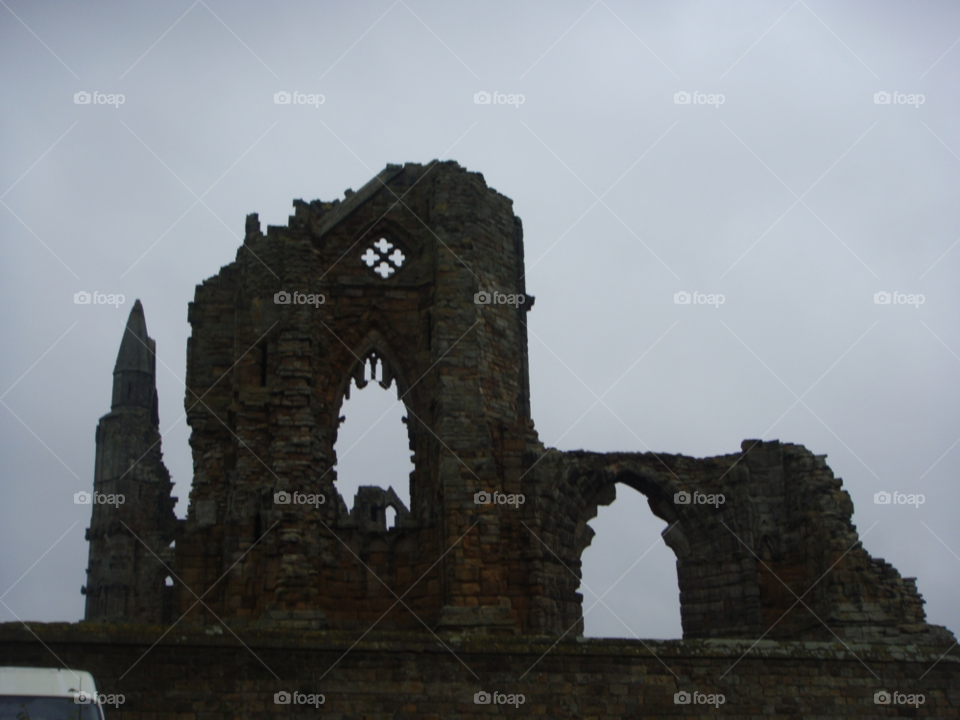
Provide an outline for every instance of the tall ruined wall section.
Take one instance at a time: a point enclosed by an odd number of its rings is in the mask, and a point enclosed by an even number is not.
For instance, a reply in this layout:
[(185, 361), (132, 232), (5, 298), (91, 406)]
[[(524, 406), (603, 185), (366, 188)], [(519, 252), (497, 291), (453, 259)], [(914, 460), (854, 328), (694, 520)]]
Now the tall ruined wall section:
[[(519, 307), (475, 304), (474, 295), (484, 289), (515, 294), (522, 275), (521, 232), (509, 200), (486, 187), (483, 178), (452, 163), (392, 166), (344, 202), (297, 202), (288, 226), (261, 231), (256, 215), (248, 217), (247, 236), (235, 262), (199, 287), (190, 314), (186, 404), (196, 473), (189, 514), (177, 552), (178, 574), (189, 589), (214, 587), (203, 600), (217, 615), (260, 622), (294, 622), (310, 627), (367, 625), (391, 609), (399, 595), (412, 613), (399, 606), (382, 621), (388, 626), (418, 627), (422, 617), (432, 625), (524, 624), (509, 599), (527, 597), (520, 563), (510, 572), (502, 555), (512, 544), (502, 537), (498, 509), (483, 511), (472, 502), (477, 490), (519, 492), (525, 444), (537, 442), (528, 417), (526, 366), (514, 360), (526, 356)], [(393, 381), (405, 407), (415, 470), (410, 479), (411, 508), (399, 507), (397, 527), (387, 530), (381, 520), (388, 493), (366, 492), (350, 514), (336, 490), (335, 445), (341, 406), (353, 377), (362, 388), (370, 360), (381, 366), (383, 385)], [(382, 238), (399, 260), (378, 253), (390, 272), (377, 274), (363, 258)], [(273, 496), (281, 491), (326, 497), (320, 506), (278, 505)], [(182, 587), (178, 602), (184, 613), (195, 601), (192, 592)], [(299, 295), (324, 296), (323, 304), (297, 303)], [(276, 293), (293, 293), (291, 304), (277, 304)], [(198, 606), (194, 618), (211, 620)]]
[(549, 492), (543, 497), (545, 538), (560, 558), (546, 560), (544, 572), (556, 590), (557, 610), (566, 626), (580, 627), (581, 597), (577, 592), (581, 555), (594, 533), (586, 523), (596, 515), (597, 506), (613, 502), (615, 483), (627, 484), (645, 495), (654, 514), (668, 523), (662, 539), (676, 553), (682, 624), (685, 638), (743, 638), (950, 643), (954, 636), (944, 628), (928, 625), (914, 579), (904, 579), (886, 562), (869, 557), (851, 521), (853, 503), (823, 459), (798, 445), (747, 440), (738, 454), (702, 459), (662, 454), (552, 452), (538, 466)]

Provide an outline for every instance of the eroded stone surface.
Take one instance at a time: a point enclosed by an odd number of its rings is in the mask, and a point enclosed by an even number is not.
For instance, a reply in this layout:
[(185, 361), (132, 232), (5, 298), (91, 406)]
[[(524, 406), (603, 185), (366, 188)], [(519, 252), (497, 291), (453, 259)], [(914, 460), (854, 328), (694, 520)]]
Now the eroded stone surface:
[[(1, 623), (0, 628), (0, 664), (56, 666), (58, 657), (69, 666), (92, 671), (100, 693), (125, 695), (120, 714), (125, 720), (318, 717), (316, 708), (275, 704), (274, 695), (281, 691), (324, 695), (320, 716), (393, 720), (483, 717), (606, 718), (713, 718), (774, 719), (911, 717), (960, 718), (960, 656), (956, 649), (857, 644), (754, 641), (695, 641), (579, 640), (523, 636), (450, 639), (448, 651), (427, 633), (370, 633), (359, 640), (357, 632), (296, 630), (243, 633), (246, 649), (230, 634), (181, 624), (158, 640), (166, 627), (85, 623), (73, 625)], [(474, 702), (476, 692), (523, 694), (523, 705), (498, 707)], [(722, 706), (674, 702), (677, 692), (724, 695)], [(877, 692), (924, 697), (918, 709), (906, 704), (877, 705)]]
[(165, 580), (170, 574), (164, 563), (172, 567), (175, 551), (168, 546), (176, 538), (177, 522), (173, 509), (177, 499), (171, 496), (172, 484), (161, 454), (155, 375), (155, 342), (148, 336), (142, 304), (137, 300), (129, 316), (115, 366), (111, 412), (101, 418), (96, 431), (96, 459), (93, 489), (91, 525), (86, 534), (90, 547), (87, 582), (82, 591), (86, 596), (85, 619), (133, 622), (170, 620), (175, 589), (166, 586)]
[[(522, 225), (508, 199), (453, 162), (391, 166), (343, 202), (297, 201), (289, 224), (262, 232), (257, 215), (248, 215), (244, 242), (235, 261), (198, 286), (189, 313), (186, 408), (195, 470), (187, 519), (176, 524), (174, 614), (186, 623), (216, 623), (213, 612), (235, 627), (329, 629), (440, 629), (455, 634), (581, 634), (580, 557), (594, 533), (586, 523), (615, 498), (615, 483), (624, 483), (647, 495), (653, 513), (670, 524), (663, 540), (676, 552), (684, 637), (819, 640), (940, 644), (953, 642), (949, 631), (927, 624), (915, 582), (863, 550), (851, 520), (853, 503), (822, 458), (798, 445), (747, 440), (735, 454), (706, 459), (648, 453), (559, 452), (541, 445), (530, 416), (526, 318), (534, 299), (525, 293)], [(405, 406), (413, 461), (409, 509), (389, 490), (362, 488), (352, 513), (337, 492), (335, 447), (342, 404), (353, 378), (362, 386), (369, 363), (381, 367), (381, 384), (394, 388)], [(91, 529), (90, 588), (133, 587), (138, 610), (88, 601), (87, 620), (163, 620), (162, 590), (113, 557), (129, 557), (129, 536), (96, 514)], [(139, 534), (161, 550), (171, 538), (169, 486), (157, 452), (130, 479), (150, 489), (125, 508)], [(139, 436), (98, 434), (98, 483), (106, 482), (99, 457), (133, 456), (158, 434), (137, 404)], [(714, 504), (678, 502), (680, 492), (714, 499)], [(382, 516), (389, 505), (397, 511), (396, 525), (388, 530)], [(477, 492), (508, 501), (478, 504)]]

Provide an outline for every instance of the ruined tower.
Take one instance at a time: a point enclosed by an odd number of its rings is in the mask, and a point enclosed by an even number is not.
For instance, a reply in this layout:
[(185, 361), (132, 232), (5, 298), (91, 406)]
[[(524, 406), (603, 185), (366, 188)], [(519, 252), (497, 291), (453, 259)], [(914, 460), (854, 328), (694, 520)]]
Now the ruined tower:
[(92, 505), (92, 520), (86, 535), (90, 545), (87, 575), (85, 620), (93, 621), (134, 622), (162, 622), (170, 617), (173, 587), (167, 587), (166, 579), (169, 574), (157, 556), (171, 566), (177, 521), (173, 511), (176, 499), (171, 497), (172, 484), (161, 454), (155, 368), (155, 341), (148, 336), (142, 304), (137, 300), (129, 315), (114, 370), (111, 411), (100, 419), (97, 428), (93, 495), (88, 497)]
[[(502, 508), (474, 503), (476, 492), (523, 494), (538, 443), (530, 418), (525, 317), (533, 299), (525, 296), (521, 225), (508, 198), (487, 187), (482, 176), (446, 162), (389, 167), (343, 202), (297, 201), (288, 227), (269, 227), (264, 235), (256, 215), (248, 216), (246, 238), (235, 262), (198, 287), (190, 312), (186, 406), (195, 463), (190, 509), (177, 550), (178, 576), (198, 593), (217, 583), (205, 600), (216, 614), (265, 623), (292, 622), (311, 627), (368, 627), (382, 616), (381, 626), (408, 629), (470, 627), (514, 631), (530, 622), (526, 537), (511, 541), (525, 510), (517, 510), (509, 526)], [(380, 384), (394, 387), (407, 412), (407, 427), (415, 468), (410, 477), (410, 508), (389, 492), (364, 489), (350, 513), (337, 491), (335, 446), (341, 407), (353, 378), (362, 388), (367, 365), (377, 368)], [(386, 505), (397, 511), (396, 527), (388, 529), (382, 519)], [(323, 505), (298, 504), (297, 493), (324, 497)], [(180, 610), (188, 610), (193, 597), (180, 593)], [(277, 493), (288, 493), (293, 501), (280, 505)], [(197, 608), (197, 618), (213, 619)]]

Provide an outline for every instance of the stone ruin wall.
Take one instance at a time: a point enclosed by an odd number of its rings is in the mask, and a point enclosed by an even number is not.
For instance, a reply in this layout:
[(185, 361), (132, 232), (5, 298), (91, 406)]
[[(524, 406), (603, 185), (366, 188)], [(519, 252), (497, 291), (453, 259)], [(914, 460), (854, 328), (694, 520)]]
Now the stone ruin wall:
[[(560, 718), (704, 718), (733, 717), (749, 720), (807, 720), (811, 718), (960, 717), (960, 653), (903, 646), (797, 642), (708, 640), (704, 641), (569, 640), (554, 645), (554, 638), (508, 637), (449, 641), (456, 657), (425, 633), (370, 633), (358, 645), (356, 632), (270, 631), (243, 635), (250, 653), (231, 636), (183, 623), (153, 646), (166, 627), (85, 623), (77, 625), (31, 624), (31, 630), (66, 664), (92, 671), (103, 694), (124, 694), (125, 703), (110, 716), (131, 720), (207, 720), (326, 717), (347, 720), (432, 720), (497, 716)], [(56, 666), (56, 658), (21, 624), (0, 623), (0, 663)], [(274, 704), (275, 693), (323, 694), (321, 707)], [(476, 692), (524, 695), (520, 706), (475, 704)], [(723, 705), (675, 704), (675, 692), (724, 695)], [(905, 704), (876, 705), (876, 692), (924, 697), (918, 708)]]
[[(188, 351), (187, 408), (196, 467), (190, 510), (177, 551), (178, 574), (188, 587), (208, 587), (236, 561), (240, 562), (205, 600), (216, 613), (239, 619), (297, 621), (313, 627), (369, 624), (389, 609), (396, 599), (363, 566), (392, 587), (404, 587), (424, 576), (403, 601), (435, 627), (443, 612), (476, 623), (480, 605), (509, 625), (508, 597), (525, 598), (524, 588), (513, 587), (500, 556), (510, 544), (501, 539), (498, 518), (490, 515), (460, 541), (477, 518), (472, 494), (483, 488), (507, 492), (519, 476), (529, 423), (521, 311), (500, 307), (479, 309), (472, 298), (482, 287), (516, 291), (523, 262), (516, 257), (522, 231), (507, 199), (486, 189), (481, 178), (448, 164), (431, 173), (421, 166), (388, 168), (373, 185), (389, 181), (392, 192), (370, 193), (370, 185), (341, 203), (299, 202), (288, 227), (261, 230), (255, 215), (248, 218), (247, 236), (236, 263), (199, 287), (189, 315), (193, 330)], [(340, 407), (352, 376), (360, 379), (371, 352), (389, 372), (406, 407), (415, 470), (410, 479), (411, 508), (396, 507), (400, 520), (389, 533), (380, 521), (383, 508), (368, 491), (351, 514), (337, 493), (333, 465)], [(379, 237), (388, 237), (406, 256), (401, 270), (385, 281), (357, 259)], [(283, 490), (322, 495), (331, 500), (313, 512), (273, 504), (273, 493)], [(274, 304), (275, 292), (323, 293), (322, 307)], [(384, 619), (385, 626), (419, 626), (401, 607)], [(190, 593), (180, 593), (181, 612), (195, 602)], [(453, 254), (479, 269), (476, 278)], [(261, 532), (276, 528), (251, 550)]]
[[(757, 638), (826, 641), (950, 644), (954, 638), (947, 629), (926, 624), (922, 601), (913, 578), (903, 579), (889, 564), (871, 557), (863, 547), (852, 521), (853, 502), (825, 461), (802, 446), (771, 441), (744, 440), (741, 453), (703, 459), (667, 454), (556, 452), (542, 461), (543, 486), (550, 489), (542, 538), (564, 561), (546, 562), (543, 571), (555, 589), (551, 594), (568, 600), (555, 608), (567, 628), (579, 619), (583, 598), (577, 591), (581, 555), (594, 534), (587, 521), (596, 516), (597, 506), (609, 504), (615, 499), (615, 483), (622, 483), (644, 494), (653, 513), (668, 524), (662, 539), (676, 553), (683, 638)], [(724, 502), (718, 506), (675, 503), (675, 494), (724, 495)]]
[[(524, 294), (522, 228), (510, 201), (454, 162), (389, 167), (342, 202), (297, 202), (289, 224), (262, 232), (257, 215), (248, 216), (246, 237), (235, 262), (199, 286), (188, 313), (193, 332), (188, 344), (186, 406), (195, 470), (187, 519), (177, 522), (172, 613), (188, 624), (230, 620), (231, 627), (365, 630), (378, 620), (378, 628), (461, 633), (553, 635), (581, 634), (580, 558), (593, 533), (587, 523), (623, 482), (646, 495), (653, 513), (669, 524), (663, 541), (676, 552), (684, 638), (759, 638), (948, 644), (954, 639), (947, 630), (926, 624), (917, 585), (863, 550), (851, 520), (852, 502), (823, 459), (799, 445), (745, 441), (739, 454), (703, 459), (648, 453), (559, 452), (541, 445), (530, 418), (526, 320), (533, 298), (518, 307), (474, 303), (480, 290)], [(406, 509), (388, 489), (364, 488), (351, 513), (336, 491), (335, 445), (343, 396), (373, 359), (404, 401), (415, 469), (410, 478), (411, 507)], [(386, 279), (359, 261), (366, 247), (382, 236), (401, 249), (406, 260)], [(128, 504), (115, 513), (160, 542), (168, 534), (166, 513)], [(157, 603), (134, 613), (88, 610), (87, 620), (159, 622)], [(275, 492), (323, 494), (328, 500), (317, 508), (274, 503)], [(475, 504), (478, 490), (526, 496), (519, 508)], [(720, 507), (674, 503), (680, 491), (725, 495)], [(325, 295), (321, 306), (274, 303), (280, 291)], [(104, 544), (126, 532), (113, 527), (91, 544), (91, 570), (102, 560)], [(388, 504), (399, 512), (396, 527), (387, 530), (383, 515)], [(156, 590), (126, 576), (142, 597)], [(104, 527), (95, 507), (92, 529)], [(94, 572), (106, 584), (111, 571)]]

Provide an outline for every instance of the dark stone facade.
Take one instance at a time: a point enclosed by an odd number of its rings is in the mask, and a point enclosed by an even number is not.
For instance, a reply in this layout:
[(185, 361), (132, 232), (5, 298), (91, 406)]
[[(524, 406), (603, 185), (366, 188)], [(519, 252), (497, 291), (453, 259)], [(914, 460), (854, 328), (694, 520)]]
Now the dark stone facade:
[[(244, 243), (235, 261), (199, 286), (189, 312), (186, 407), (195, 471), (187, 519), (173, 524), (168, 482), (157, 445), (129, 472), (123, 463), (101, 472), (101, 457), (135, 457), (157, 436), (145, 403), (113, 408), (98, 430), (97, 484), (118, 476), (142, 486), (114, 518), (129, 517), (129, 529), (94, 512), (88, 590), (99, 598), (107, 587), (129, 588), (127, 605), (87, 602), (87, 620), (159, 622), (165, 619), (158, 577), (173, 576), (173, 619), (246, 630), (297, 629), (430, 631), (469, 634), (578, 636), (581, 632), (580, 557), (593, 535), (587, 522), (615, 498), (615, 483), (624, 483), (647, 495), (653, 513), (670, 524), (663, 538), (676, 554), (684, 637), (948, 644), (954, 639), (946, 629), (927, 624), (916, 584), (863, 550), (851, 520), (853, 503), (822, 458), (793, 443), (745, 441), (739, 453), (706, 459), (648, 453), (561, 452), (542, 446), (530, 417), (526, 316), (534, 302), (524, 286), (523, 231), (510, 201), (452, 161), (390, 166), (344, 202), (296, 201), (288, 226), (262, 230), (256, 215), (248, 216)], [(408, 509), (390, 489), (362, 488), (350, 513), (337, 491), (335, 451), (341, 407), (353, 377), (362, 387), (367, 365), (380, 369), (370, 376), (395, 391), (405, 407), (413, 462)], [(480, 492), (525, 498), (522, 504), (479, 504), (474, 496)], [(123, 411), (135, 433), (110, 435), (110, 418)], [(683, 494), (725, 497), (722, 504), (682, 503)], [(136, 562), (131, 559), (134, 531), (145, 541)], [(383, 520), (388, 506), (398, 514), (392, 529)], [(295, 501), (323, 495), (322, 505)], [(136, 376), (152, 383), (152, 370)]]

